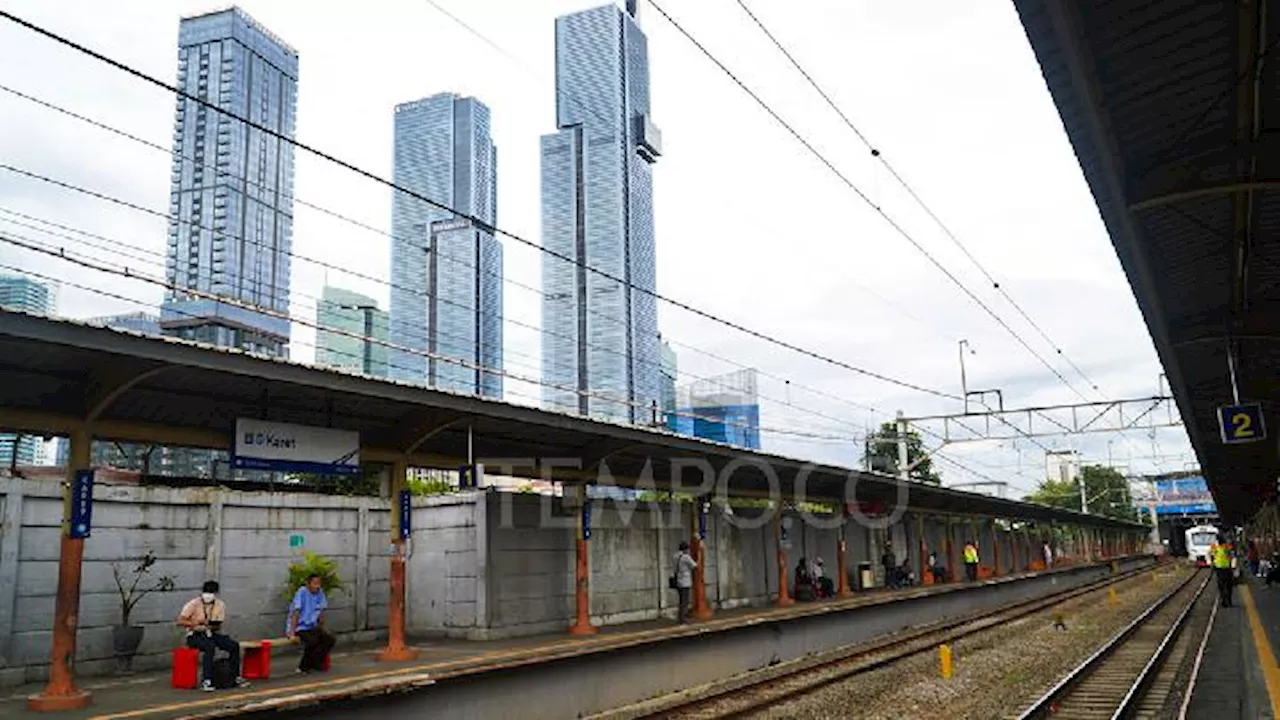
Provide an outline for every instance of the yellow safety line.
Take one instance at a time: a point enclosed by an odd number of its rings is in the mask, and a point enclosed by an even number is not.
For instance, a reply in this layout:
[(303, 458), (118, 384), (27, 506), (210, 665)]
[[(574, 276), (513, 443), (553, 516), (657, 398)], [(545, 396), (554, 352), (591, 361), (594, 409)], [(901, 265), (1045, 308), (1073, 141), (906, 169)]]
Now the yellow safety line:
[(1242, 586), (1240, 590), (1248, 617), (1250, 627), (1258, 654), (1274, 717), (1280, 718), (1280, 667), (1277, 663), (1271, 644), (1260, 618), (1248, 587)]

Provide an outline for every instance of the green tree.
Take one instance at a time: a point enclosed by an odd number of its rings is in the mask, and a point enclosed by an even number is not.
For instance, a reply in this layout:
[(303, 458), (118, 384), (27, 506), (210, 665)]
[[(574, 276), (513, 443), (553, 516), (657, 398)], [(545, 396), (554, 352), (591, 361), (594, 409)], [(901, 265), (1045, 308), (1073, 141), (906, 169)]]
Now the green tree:
[(1041, 483), (1037, 491), (1026, 496), (1025, 500), (1038, 503), (1077, 511), (1081, 509), (1081, 497), (1080, 482), (1083, 481), (1088, 513), (1126, 520), (1138, 521), (1139, 514), (1134, 505), (1128, 480), (1118, 471), (1113, 468), (1100, 465), (1089, 465), (1081, 468), (1079, 480), (1067, 481), (1047, 480)]
[[(898, 431), (896, 422), (886, 422), (881, 425), (880, 429), (866, 439), (863, 458), (864, 466), (873, 471), (894, 475), (898, 475)], [(919, 433), (915, 431), (907, 430), (906, 437), (908, 465), (914, 464), (908, 474), (911, 479), (937, 485), (941, 483), (940, 474), (934, 469), (931, 458), (926, 456), (923, 441)]]

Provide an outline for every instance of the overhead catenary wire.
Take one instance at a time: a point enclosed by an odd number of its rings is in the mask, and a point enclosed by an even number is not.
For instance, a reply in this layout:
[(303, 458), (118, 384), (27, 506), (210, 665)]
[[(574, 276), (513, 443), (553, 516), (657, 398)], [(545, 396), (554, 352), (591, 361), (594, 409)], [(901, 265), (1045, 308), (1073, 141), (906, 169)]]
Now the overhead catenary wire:
[[(66, 108), (0, 83), (0, 90), (53, 111), (83, 122), (100, 129), (215, 172), (220, 176), (227, 176), (256, 187), (264, 187), (252, 180), (217, 168), (212, 162), (198, 163), (195, 159), (105, 123), (75, 112)], [(288, 196), (290, 200), (344, 222), (416, 248), (410, 241), (332, 210), (307, 201), (294, 195)], [(546, 293), (536, 288), (518, 282), (499, 273), (481, 268), (449, 255), (440, 255), (442, 259), (469, 269), (495, 276), (500, 280), (545, 297)], [(854, 425), (850, 421), (834, 417), (758, 392), (758, 397), (804, 413), (814, 415), (844, 425)], [(127, 249), (142, 250), (136, 247), (51, 221), (0, 208), (1, 212), (6, 212), (81, 234), (86, 234), (111, 243), (120, 245)], [(364, 279), (374, 279), (338, 266), (326, 263), (290, 252), (293, 257), (325, 268)], [(515, 326), (546, 334), (558, 335), (542, 328), (538, 328), (504, 316), (479, 310), (483, 314), (490, 314), (500, 321), (509, 321)], [(202, 225), (173, 216), (167, 216), (171, 222), (212, 230)], [(686, 372), (679, 373), (694, 381), (709, 381), (713, 379)], [(640, 363), (654, 366), (662, 373), (661, 363), (640, 357)], [(587, 341), (586, 347), (619, 354), (616, 349), (600, 347)], [(417, 328), (406, 330), (401, 322), (401, 330), (425, 337), (425, 329)], [(589, 308), (588, 312), (615, 323), (616, 319)], [(294, 290), (293, 294), (310, 298), (319, 304), (323, 299)], [(263, 247), (262, 243), (230, 234), (226, 235)], [(406, 289), (427, 298), (432, 294), (414, 289)], [(375, 279), (393, 289), (399, 289), (393, 282)], [(446, 298), (438, 298), (446, 304), (457, 305), (457, 303)], [(156, 251), (148, 251), (163, 259), (165, 254)], [(504, 355), (513, 352), (508, 348), (504, 348)], [(531, 355), (523, 354), (525, 358), (534, 359)]]
[(881, 163), (894, 179), (979, 271), (991, 285), (1065, 362), (1077, 373), (1084, 382), (1096, 392), (1101, 392), (1098, 386), (1062, 349), (1007, 291), (941, 218), (891, 164), (883, 151), (866, 136), (760, 18), (755, 14), (744, 0), (736, 0), (738, 4), (762, 32), (844, 123), (863, 143), (874, 157)]
[(469, 213), (462, 212), (443, 203), (403, 187), (392, 181), (232, 112), (77, 42), (1, 9), (0, 17), (64, 46), (231, 119), (365, 178), (468, 221), (485, 230), (501, 235), (625, 287), (630, 288), (672, 306), (771, 344), (851, 372), (918, 392), (948, 399), (959, 400), (955, 395), (866, 369), (751, 328), (638, 285), (572, 257), (556, 252), (518, 234), (495, 226)]
[[(115, 239), (16, 211), (0, 206), (0, 213), (19, 217), (52, 226), (64, 231), (87, 236), (111, 244), (113, 248), (106, 248), (89, 241), (54, 232), (44, 228), (6, 218), (0, 218), (5, 222), (105, 251), (119, 253), (139, 262), (151, 263), (162, 267), (163, 254), (128, 244)], [(733, 421), (724, 421), (726, 425), (785, 435), (793, 434), (791, 429), (766, 426), (762, 427)], [(853, 426), (852, 422), (786, 403), (787, 407), (847, 426)], [(296, 296), (313, 300), (311, 307), (317, 308), (327, 300), (295, 291)], [(685, 373), (686, 377), (696, 381), (714, 381), (714, 378), (707, 378)], [(774, 402), (783, 402), (766, 394), (757, 393), (757, 397)], [(846, 440), (845, 436), (825, 435), (824, 439), (837, 440)], [(663, 414), (680, 417), (681, 413), (663, 409)], [(521, 367), (537, 372), (537, 365), (527, 364)], [(443, 337), (466, 340), (460, 336), (442, 333)], [(526, 326), (532, 331), (542, 333), (542, 329), (532, 326)], [(827, 428), (822, 428), (817, 432), (828, 433), (837, 432)], [(531, 360), (537, 360), (532, 355), (515, 353)], [(689, 414), (696, 419), (713, 419), (695, 414)], [(143, 257), (136, 253), (150, 253), (152, 258)], [(397, 368), (411, 370), (410, 366), (396, 365)], [(513, 353), (510, 348), (504, 348), (504, 355)], [(177, 222), (183, 223), (188, 222), (173, 218)]]
[[(206, 299), (213, 299), (267, 316), (281, 319), (320, 331), (342, 336), (404, 352), (423, 356), (470, 369), (493, 374), (528, 384), (550, 387), (593, 397), (618, 405), (637, 405), (635, 402), (607, 396), (597, 392), (578, 390), (519, 375), (500, 368), (492, 368), (467, 360), (398, 345), (378, 338), (370, 338), (343, 328), (324, 326), (315, 321), (267, 308), (247, 304), (235, 299), (180, 286), (146, 275), (133, 272), (128, 267), (116, 268), (70, 256), (63, 248), (52, 248), (32, 240), (0, 234), (0, 241), (18, 247), (62, 260), (89, 269), (156, 285), (177, 292), (182, 292)], [(750, 428), (779, 434), (826, 439), (847, 440), (846, 436), (827, 436), (782, 428), (760, 427), (752, 425)], [(674, 412), (676, 416), (708, 420), (731, 426), (746, 425), (722, 418), (686, 412)]]
[(721, 71), (730, 79), (841, 182), (879, 216), (900, 236), (921, 254), (952, 283), (976, 304), (1069, 389), (1083, 399), (1088, 400), (1065, 376), (1028, 343), (1026, 339), (931, 253), (912, 235), (877, 204), (844, 173), (776, 110), (740, 78), (654, 0), (646, 1)]

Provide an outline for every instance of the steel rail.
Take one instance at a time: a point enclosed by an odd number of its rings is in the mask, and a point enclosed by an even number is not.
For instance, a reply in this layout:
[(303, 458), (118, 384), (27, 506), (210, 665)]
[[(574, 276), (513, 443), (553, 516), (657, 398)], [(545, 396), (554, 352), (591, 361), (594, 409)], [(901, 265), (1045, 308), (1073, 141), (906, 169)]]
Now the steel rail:
[[(999, 608), (933, 624), (916, 630), (891, 635), (827, 652), (815, 657), (803, 658), (778, 668), (767, 668), (740, 675), (744, 682), (735, 682), (732, 677), (716, 684), (716, 688), (691, 699), (665, 703), (660, 699), (600, 714), (599, 718), (667, 718), (696, 715), (701, 718), (731, 717), (773, 706), (800, 695), (935, 649), (939, 643), (953, 641), (1047, 609), (1062, 602), (1095, 592), (1167, 566), (1160, 562), (1154, 566), (1144, 566), (1076, 588), (1041, 597), (1015, 602)], [(759, 692), (762, 696), (734, 706), (729, 712), (717, 713), (708, 708), (734, 694)], [(769, 686), (798, 677), (836, 668), (847, 666), (791, 688), (768, 691)], [(868, 658), (887, 652), (886, 656), (873, 659)], [(688, 694), (691, 689), (667, 697)], [(757, 680), (750, 675), (762, 675)]]
[[(1102, 646), (1067, 674), (1018, 716), (1018, 720), (1030, 720), (1050, 717), (1058, 712), (1058, 705), (1082, 682), (1098, 670), (1108, 658), (1130, 641), (1134, 634), (1148, 623), (1151, 619), (1203, 573), (1195, 572), (1158, 599), (1136, 618), (1118, 631)], [(1121, 708), (1131, 708), (1133, 700), (1141, 696), (1135, 690), (1138, 683), (1146, 683), (1148, 670), (1152, 667), (1157, 653), (1163, 653), (1171, 635), (1167, 632), (1156, 650), (1148, 660), (1136, 681), (1130, 685), (1112, 717), (1119, 717)], [(1205, 576), (1195, 594), (1171, 626), (1170, 632), (1178, 628), (1185, 620), (1207, 584), (1209, 578)]]

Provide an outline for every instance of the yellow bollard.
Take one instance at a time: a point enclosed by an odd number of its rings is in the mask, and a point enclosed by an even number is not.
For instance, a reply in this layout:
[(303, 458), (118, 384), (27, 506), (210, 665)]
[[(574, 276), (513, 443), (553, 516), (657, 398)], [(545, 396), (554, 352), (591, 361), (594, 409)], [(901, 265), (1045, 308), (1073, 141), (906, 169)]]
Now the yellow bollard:
[(1114, 606), (1117, 602), (1117, 595), (1114, 586), (1109, 587), (1108, 598), (1108, 604)]
[(951, 648), (945, 644), (939, 646), (939, 652), (941, 671), (941, 677), (944, 679), (950, 679), (952, 676), (952, 655)]

